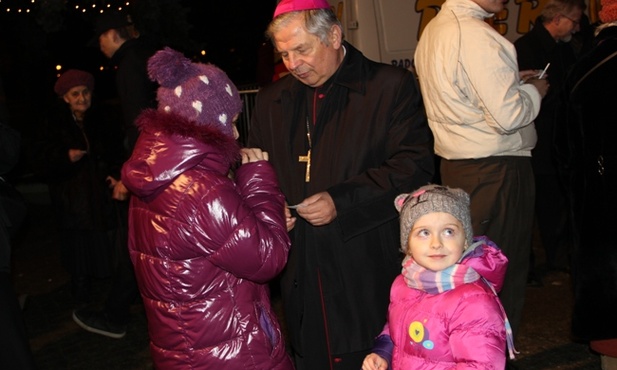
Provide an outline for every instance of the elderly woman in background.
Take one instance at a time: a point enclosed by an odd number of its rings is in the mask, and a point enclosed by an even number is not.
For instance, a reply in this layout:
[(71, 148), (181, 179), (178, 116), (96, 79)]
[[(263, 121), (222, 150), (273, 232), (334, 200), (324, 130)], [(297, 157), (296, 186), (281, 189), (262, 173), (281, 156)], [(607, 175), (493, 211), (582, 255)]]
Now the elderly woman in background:
[(118, 179), (123, 158), (122, 137), (119, 127), (109, 115), (110, 110), (96, 109), (92, 104), (94, 81), (92, 74), (81, 70), (71, 69), (62, 74), (55, 83), (54, 90), (59, 98), (57, 103), (48, 114), (35, 149), (33, 166), (38, 174), (47, 182), (53, 207), (57, 214), (58, 227), (62, 230), (63, 262), (71, 277), (72, 293), (77, 306), (88, 303), (90, 298), (90, 286), (92, 278), (102, 278), (110, 276), (116, 225), (116, 214), (109, 187)]

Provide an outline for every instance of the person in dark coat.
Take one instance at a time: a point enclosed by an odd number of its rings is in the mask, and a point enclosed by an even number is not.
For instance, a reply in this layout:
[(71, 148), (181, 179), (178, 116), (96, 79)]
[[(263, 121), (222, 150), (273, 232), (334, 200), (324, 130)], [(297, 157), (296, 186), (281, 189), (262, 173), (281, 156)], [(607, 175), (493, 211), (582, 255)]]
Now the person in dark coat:
[[(155, 53), (156, 49), (153, 43), (142, 37), (139, 38), (119, 39), (117, 49), (109, 58), (112, 65), (116, 66), (116, 74), (115, 81), (122, 110), (126, 133), (126, 146), (129, 157), (131, 153), (138, 136), (138, 131), (135, 125), (135, 119), (144, 109), (156, 107), (155, 97), (156, 85), (150, 80), (145, 72), (147, 60)], [(105, 33), (101, 38), (112, 37), (113, 33)]]
[(108, 118), (107, 112), (92, 105), (92, 95), (94, 87), (94, 77), (86, 71), (71, 69), (63, 73), (55, 83), (54, 89), (60, 100), (49, 114), (41, 130), (36, 148), (35, 163), (38, 172), (48, 184), (52, 205), (58, 216), (57, 220), (63, 236), (63, 261), (71, 277), (74, 297), (78, 305), (89, 302), (91, 278), (105, 278), (110, 276), (114, 256), (112, 243), (117, 225), (117, 214), (111, 198), (110, 177), (118, 177), (123, 160), (122, 139), (120, 127), (114, 130), (116, 122)]
[(235, 124), (242, 107), (239, 92), (223, 71), (212, 65), (192, 63), (179, 52), (166, 48), (153, 55), (148, 64), (150, 76), (161, 84), (158, 90), (158, 110), (145, 110), (137, 121), (141, 132), (132, 155), (122, 168), (122, 181), (131, 190), (129, 248), (148, 320), (151, 353), (157, 369), (204, 369), (293, 370), (293, 365), (286, 351), (284, 338), (275, 313), (271, 306), (267, 283), (282, 271), (287, 260), (290, 244), (285, 225), (284, 199), (266, 152), (243, 149), (241, 163), (232, 180), (229, 175), (230, 169), (240, 157)]
[[(143, 110), (155, 106), (155, 98), (156, 84), (148, 78), (146, 67), (148, 58), (153, 55), (156, 49), (153, 43), (140, 36), (132, 21), (130, 14), (122, 11), (105, 12), (95, 20), (95, 30), (96, 42), (102, 52), (116, 68), (116, 85), (122, 111), (125, 130), (125, 159), (130, 156), (138, 136), (135, 120)], [(73, 312), (73, 318), (76, 323), (87, 331), (117, 339), (125, 335), (130, 316), (130, 307), (140, 299), (132, 264), (128, 255), (127, 241), (129, 192), (119, 177), (112, 180), (113, 188), (113, 198), (119, 211), (119, 230), (116, 245), (119, 257), (113, 276), (113, 282), (105, 302), (103, 310), (93, 310), (87, 307)]]
[[(281, 188), (292, 211), (288, 211), (288, 226), (292, 240), (290, 259), (281, 279), (283, 308), (297, 369), (358, 369), (383, 326), (387, 311), (390, 285), (400, 270), (399, 227), (393, 201), (400, 192), (412, 190), (431, 181), (434, 171), (433, 141), (426, 119), (415, 77), (408, 70), (371, 61), (343, 39), (342, 28), (326, 0), (283, 0), (277, 7), (268, 31), (290, 74), (261, 89), (257, 96), (249, 134), (249, 145), (267, 151), (279, 177)], [(309, 31), (309, 23), (320, 24)]]
[(574, 67), (567, 80), (566, 89), (571, 107), (566, 128), (570, 139), (563, 151), (571, 155), (566, 162), (571, 171), (570, 188), (572, 192), (576, 248), (574, 252), (572, 274), (574, 294), (574, 305), (572, 319), (572, 331), (575, 337), (590, 341), (591, 348), (602, 355), (603, 369), (617, 369), (617, 279), (617, 240), (612, 233), (617, 219), (615, 212), (617, 204), (617, 147), (614, 142), (617, 132), (616, 118), (614, 106), (617, 101), (617, 10), (617, 0), (601, 0), (602, 8), (599, 14), (602, 24), (596, 29), (595, 46)]
[[(579, 31), (579, 24), (586, 6), (583, 0), (550, 0), (544, 7), (540, 16), (531, 30), (514, 42), (517, 53), (519, 70), (542, 70), (550, 63), (546, 75), (551, 87), (541, 104), (541, 109), (535, 120), (536, 131), (538, 138), (536, 145), (532, 151), (531, 161), (534, 174), (536, 191), (535, 214), (543, 248), (546, 254), (546, 271), (569, 269), (568, 204), (564, 186), (554, 153), (555, 139), (555, 131), (563, 126), (565, 107), (562, 90), (567, 74), (576, 60), (575, 52), (570, 42), (574, 34)], [(532, 259), (529, 274), (530, 283), (541, 284), (542, 271), (537, 268)]]
[(11, 259), (13, 246), (12, 239), (19, 230), (28, 213), (27, 206), (22, 196), (8, 181), (11, 172), (17, 165), (20, 159), (21, 143), (21, 134), (16, 130), (7, 124), (8, 117), (6, 107), (4, 103), (4, 92), (1, 77), (0, 79), (0, 303), (0, 326), (2, 330), (0, 337), (0, 368), (7, 369), (31, 370), (36, 368), (29, 342), (29, 338), (22, 313), (22, 309), (11, 278)]

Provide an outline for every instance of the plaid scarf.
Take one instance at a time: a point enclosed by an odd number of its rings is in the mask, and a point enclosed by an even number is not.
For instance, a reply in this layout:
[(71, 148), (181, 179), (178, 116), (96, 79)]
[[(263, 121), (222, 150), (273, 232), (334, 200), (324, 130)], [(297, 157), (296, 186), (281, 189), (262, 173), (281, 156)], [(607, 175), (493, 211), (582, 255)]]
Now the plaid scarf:
[[(410, 255), (406, 256), (402, 264), (403, 265), (402, 274), (408, 287), (432, 294), (437, 294), (454, 289), (464, 284), (471, 283), (481, 279), (497, 297), (497, 293), (494, 288), (490, 283), (471, 267), (460, 263), (466, 258), (482, 255), (482, 245), (486, 240), (483, 239), (476, 242), (464, 252), (459, 261), (455, 264), (443, 270), (435, 272), (427, 269), (416, 263)], [(510, 359), (515, 359), (515, 354), (520, 353), (514, 348), (513, 333), (509, 321), (501, 303), (499, 304), (505, 324), (507, 346)]]

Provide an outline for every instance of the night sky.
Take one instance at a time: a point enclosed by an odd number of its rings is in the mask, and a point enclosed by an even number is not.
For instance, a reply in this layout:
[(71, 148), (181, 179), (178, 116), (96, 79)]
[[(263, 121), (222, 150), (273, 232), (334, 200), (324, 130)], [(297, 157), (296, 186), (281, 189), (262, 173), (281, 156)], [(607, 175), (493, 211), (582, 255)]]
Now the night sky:
[[(109, 77), (109, 62), (96, 47), (88, 47), (87, 43), (92, 37), (92, 22), (97, 13), (92, 11), (83, 13), (71, 8), (72, 4), (98, 2), (102, 0), (38, 0), (38, 8), (29, 13), (16, 13), (14, 4), (29, 3), (31, 0), (3, 0), (0, 4), (0, 72), (7, 100), (17, 107), (41, 104), (53, 95), (53, 84), (57, 76), (56, 65), (61, 64), (64, 70), (71, 68), (80, 68), (94, 73), (97, 80), (97, 93), (104, 98), (115, 93)], [(258, 48), (264, 41), (264, 32), (273, 12), (277, 0), (259, 0), (255, 1), (237, 0), (133, 0), (130, 5), (133, 10), (139, 6), (143, 15), (141, 23), (146, 30), (143, 34), (162, 40), (162, 44), (173, 47), (200, 61), (213, 63), (222, 68), (239, 87), (254, 83), (256, 77)], [(13, 12), (7, 13), (3, 8), (13, 3)], [(184, 8), (186, 15), (168, 9)], [(205, 57), (201, 57), (198, 52), (204, 49), (208, 52)]]
[(208, 53), (212, 55), (212, 62), (222, 67), (237, 84), (252, 82), (255, 76), (257, 49), (264, 40), (264, 32), (271, 18), (276, 4), (276, 0), (254, 0), (188, 1), (184, 1), (192, 10), (189, 15), (189, 22), (193, 27), (191, 34), (196, 40), (206, 40), (209, 47)]
[[(4, 100), (10, 116), (10, 125), (21, 131), (26, 143), (45, 117), (46, 107), (58, 98), (53, 94), (53, 86), (57, 77), (56, 65), (62, 65), (62, 71), (71, 68), (78, 68), (94, 73), (96, 80), (95, 97), (100, 100), (115, 100), (115, 88), (112, 67), (96, 46), (86, 46), (93, 36), (92, 25), (97, 12), (91, 11), (83, 13), (70, 7), (76, 4), (111, 2), (119, 0), (36, 0), (36, 7), (30, 13), (14, 11), (18, 5), (29, 4), (32, 0), (0, 0), (0, 75), (4, 92)], [(140, 9), (142, 34), (161, 41), (161, 45), (170, 46), (201, 62), (214, 63), (225, 71), (238, 87), (253, 86), (256, 81), (259, 48), (264, 43), (264, 32), (275, 8), (276, 0), (131, 0), (131, 10)], [(199, 52), (204, 49), (208, 52), (205, 57), (200, 56)], [(10, 14), (4, 7), (12, 7)], [(184, 11), (175, 11), (178, 7)]]

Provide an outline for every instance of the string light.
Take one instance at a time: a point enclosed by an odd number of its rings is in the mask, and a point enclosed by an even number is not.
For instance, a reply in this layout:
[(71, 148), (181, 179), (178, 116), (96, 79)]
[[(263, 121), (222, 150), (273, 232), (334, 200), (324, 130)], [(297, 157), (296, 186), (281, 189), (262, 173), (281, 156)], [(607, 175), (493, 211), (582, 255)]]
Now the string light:
[[(130, 2), (125, 0), (66, 0), (62, 3), (68, 8), (84, 14), (91, 12), (103, 13), (107, 10), (116, 10), (121, 11), (125, 8), (130, 6)], [(0, 6), (5, 5), (4, 11), (7, 13), (30, 13), (38, 9), (39, 7), (46, 6), (46, 1), (36, 0), (0, 0)]]

